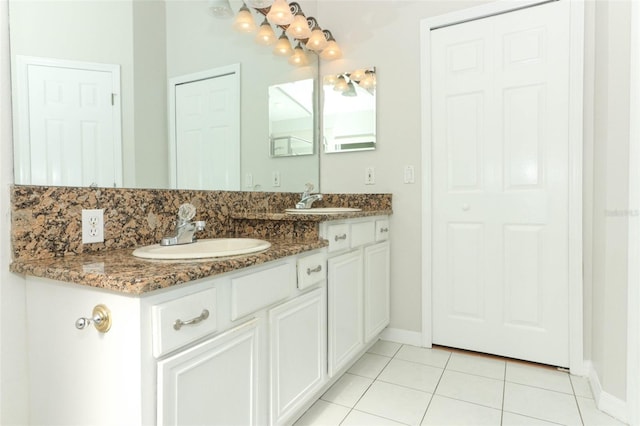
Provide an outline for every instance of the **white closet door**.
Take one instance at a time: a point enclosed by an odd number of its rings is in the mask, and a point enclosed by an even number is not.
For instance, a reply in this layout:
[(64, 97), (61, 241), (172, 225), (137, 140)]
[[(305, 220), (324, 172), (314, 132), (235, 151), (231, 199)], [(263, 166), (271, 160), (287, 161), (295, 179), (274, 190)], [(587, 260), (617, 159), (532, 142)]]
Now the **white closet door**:
[(239, 109), (239, 76), (233, 73), (180, 84), (175, 87), (176, 153), (177, 189), (205, 189), (240, 190), (240, 156)]
[(431, 34), (432, 64), (433, 188), (433, 343), (567, 367), (569, 361), (568, 270), (568, 156), (569, 2), (559, 1), (435, 30)]

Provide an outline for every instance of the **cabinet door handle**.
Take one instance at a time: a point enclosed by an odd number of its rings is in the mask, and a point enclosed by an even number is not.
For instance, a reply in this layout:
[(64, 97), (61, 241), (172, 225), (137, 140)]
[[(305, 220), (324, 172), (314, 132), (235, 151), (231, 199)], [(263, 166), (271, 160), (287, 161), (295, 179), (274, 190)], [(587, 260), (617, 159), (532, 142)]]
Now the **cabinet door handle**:
[(380, 228), (380, 232), (383, 233), (389, 232), (389, 230), (386, 226), (385, 228)]
[(313, 273), (320, 272), (322, 270), (322, 266), (320, 265), (319, 265), (314, 268), (307, 268), (307, 275), (311, 275)]
[(346, 240), (347, 236), (346, 232), (345, 234), (339, 235), (335, 235), (334, 239), (336, 242), (340, 240)]
[(199, 323), (204, 320), (206, 320), (209, 316), (209, 312), (207, 309), (203, 309), (202, 313), (197, 317), (193, 318), (189, 320), (183, 321), (181, 319), (177, 319), (174, 324), (174, 326), (173, 326), (175, 330), (180, 330), (182, 326), (189, 325), (193, 325)]

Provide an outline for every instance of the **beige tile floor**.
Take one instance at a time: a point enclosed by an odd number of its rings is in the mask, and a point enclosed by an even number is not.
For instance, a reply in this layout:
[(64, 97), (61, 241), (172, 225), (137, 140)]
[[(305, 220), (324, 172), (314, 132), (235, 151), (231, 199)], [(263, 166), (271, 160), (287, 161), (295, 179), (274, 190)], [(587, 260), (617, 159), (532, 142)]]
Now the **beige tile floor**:
[(573, 376), (553, 368), (517, 361), (444, 348), (426, 349), (384, 341), (379, 341), (344, 375), (296, 422), (295, 426), (318, 425), (324, 426), (423, 425), (568, 425), (603, 426), (624, 424), (596, 409), (587, 379)]

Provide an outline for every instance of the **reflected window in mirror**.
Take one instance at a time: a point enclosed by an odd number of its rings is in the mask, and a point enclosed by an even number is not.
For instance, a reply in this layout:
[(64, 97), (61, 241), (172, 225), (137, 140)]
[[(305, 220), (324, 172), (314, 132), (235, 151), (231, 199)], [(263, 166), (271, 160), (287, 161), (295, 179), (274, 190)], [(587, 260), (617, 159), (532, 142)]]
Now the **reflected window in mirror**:
[(275, 157), (283, 157), (309, 155), (314, 155), (314, 82), (312, 78), (298, 81), (269, 86), (269, 112), (270, 156)]
[(325, 153), (331, 153), (374, 150), (376, 145), (376, 86), (377, 82), (375, 67), (371, 67), (333, 75), (328, 75), (323, 78), (323, 141)]

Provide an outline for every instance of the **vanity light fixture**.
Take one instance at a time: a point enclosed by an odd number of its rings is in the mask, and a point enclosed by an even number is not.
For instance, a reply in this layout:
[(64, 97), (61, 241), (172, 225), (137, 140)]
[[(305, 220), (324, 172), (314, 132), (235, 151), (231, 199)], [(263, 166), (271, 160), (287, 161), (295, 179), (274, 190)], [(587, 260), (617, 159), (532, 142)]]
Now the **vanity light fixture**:
[(286, 0), (275, 0), (271, 6), (266, 16), (267, 18), (272, 24), (280, 26), (289, 25), (294, 19), (293, 13), (291, 12), (290, 7)]
[(286, 31), (287, 35), (299, 40), (304, 39), (308, 39), (311, 35), (311, 30), (307, 19), (300, 8), (298, 7), (293, 20), (289, 26)]
[[(253, 7), (255, 12), (266, 17), (262, 23), (255, 39), (259, 44), (270, 45), (276, 42), (276, 36), (271, 25), (281, 28), (283, 32), (277, 41), (272, 53), (279, 56), (289, 56), (289, 63), (296, 65), (308, 65), (308, 57), (304, 50), (312, 51), (325, 60), (338, 59), (342, 57), (342, 52), (331, 32), (321, 28), (315, 18), (305, 16), (300, 6), (297, 2), (288, 3), (287, 0), (246, 0), (240, 9), (233, 24), (234, 29), (240, 32), (250, 33), (256, 31), (256, 25), (252, 13), (247, 4)], [(211, 5), (215, 4), (222, 8), (229, 0), (209, 0)], [(296, 48), (292, 49), (291, 41), (298, 42)]]
[(327, 40), (323, 31), (314, 18), (309, 18), (309, 20), (313, 26), (311, 34), (309, 38), (306, 43), (306, 47), (311, 50), (318, 52), (322, 51), (327, 45)]
[(294, 47), (293, 54), (289, 57), (288, 61), (291, 65), (302, 66), (308, 65), (308, 59), (300, 43), (299, 42), (295, 48)]
[(281, 56), (291, 56), (293, 52), (289, 39), (283, 30), (281, 35), (278, 39), (274, 47), (273, 51), (274, 55)]
[(266, 18), (265, 18), (258, 31), (255, 38), (256, 42), (263, 45), (270, 45), (274, 43), (276, 39), (276, 36), (271, 26)]
[(209, 0), (208, 5), (208, 9), (211, 14), (216, 17), (223, 19), (232, 17), (234, 13), (229, 3), (229, 0)]
[(256, 25), (253, 16), (248, 8), (244, 2), (238, 13), (233, 24), (234, 29), (239, 32), (250, 33), (256, 30)]
[(323, 33), (326, 37), (327, 43), (324, 48), (320, 53), (320, 57), (326, 60), (333, 60), (342, 58), (342, 52), (330, 31), (324, 29)]

